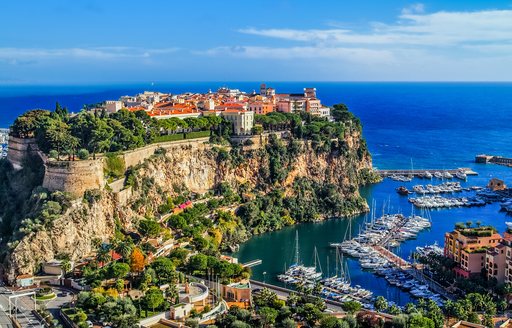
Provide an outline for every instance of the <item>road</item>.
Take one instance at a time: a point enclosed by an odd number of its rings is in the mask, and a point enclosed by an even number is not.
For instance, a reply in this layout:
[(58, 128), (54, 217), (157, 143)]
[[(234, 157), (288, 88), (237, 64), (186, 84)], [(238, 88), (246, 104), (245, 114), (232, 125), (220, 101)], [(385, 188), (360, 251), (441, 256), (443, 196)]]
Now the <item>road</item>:
[[(52, 286), (53, 289), (57, 296), (57, 298), (44, 302), (47, 309), (52, 315), (55, 319), (59, 320), (59, 323), (64, 326), (64, 323), (61, 318), (59, 314), (60, 309), (64, 304), (72, 302), (74, 299), (75, 295), (73, 290), (68, 288)], [(67, 295), (63, 295), (64, 292)]]
[[(288, 289), (273, 285), (268, 284), (254, 280), (250, 280), (252, 290), (266, 288), (276, 293), (277, 296), (282, 299), (286, 299), (293, 290)], [(334, 312), (344, 312), (341, 306), (341, 303), (335, 301), (324, 299), (327, 308)]]
[[(34, 305), (33, 300), (30, 299), (30, 297), (20, 297), (18, 300), (18, 308), (20, 312), (16, 315), (19, 323), (23, 327), (32, 327), (34, 328), (43, 326), (38, 320), (36, 316), (32, 312)], [(10, 320), (8, 316), (9, 306), (9, 296), (20, 294), (27, 291), (13, 293), (2, 285), (0, 288), (0, 327), (14, 327)]]

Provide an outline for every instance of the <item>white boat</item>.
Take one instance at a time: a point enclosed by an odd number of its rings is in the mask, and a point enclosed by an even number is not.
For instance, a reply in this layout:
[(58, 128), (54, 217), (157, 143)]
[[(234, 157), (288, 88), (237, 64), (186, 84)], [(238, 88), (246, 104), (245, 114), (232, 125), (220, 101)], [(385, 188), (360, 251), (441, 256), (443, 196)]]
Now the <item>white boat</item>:
[(453, 175), (446, 171), (442, 174), (442, 176), (443, 178), (448, 179), (452, 179), (453, 177)]
[(461, 180), (462, 180), (466, 181), (467, 179), (467, 174), (462, 171), (458, 171), (457, 173), (456, 171), (455, 177)]

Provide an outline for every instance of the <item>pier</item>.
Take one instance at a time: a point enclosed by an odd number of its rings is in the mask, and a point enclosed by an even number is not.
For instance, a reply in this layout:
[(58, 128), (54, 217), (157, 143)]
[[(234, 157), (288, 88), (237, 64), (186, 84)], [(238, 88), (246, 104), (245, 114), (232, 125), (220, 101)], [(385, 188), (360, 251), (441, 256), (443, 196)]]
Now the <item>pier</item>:
[(403, 169), (375, 170), (375, 172), (384, 178), (394, 175), (402, 175), (409, 176), (420, 177), (424, 176), (426, 172), (434, 173), (435, 172), (455, 174), (458, 172), (463, 172), (467, 175), (478, 175), (478, 173), (474, 171), (469, 168), (457, 168), (455, 169)]
[(475, 160), (476, 163), (486, 164), (489, 163), (507, 166), (512, 166), (512, 158), (510, 158), (499, 156), (480, 154), (481, 155), (476, 155)]
[(246, 263), (242, 264), (242, 267), (253, 267), (261, 264), (262, 262), (262, 260), (260, 259), (257, 259), (250, 261)]
[(385, 258), (391, 263), (397, 267), (403, 270), (406, 270), (411, 268), (411, 264), (397, 255), (385, 248), (377, 245), (378, 246), (372, 246), (373, 249), (380, 253), (381, 256)]

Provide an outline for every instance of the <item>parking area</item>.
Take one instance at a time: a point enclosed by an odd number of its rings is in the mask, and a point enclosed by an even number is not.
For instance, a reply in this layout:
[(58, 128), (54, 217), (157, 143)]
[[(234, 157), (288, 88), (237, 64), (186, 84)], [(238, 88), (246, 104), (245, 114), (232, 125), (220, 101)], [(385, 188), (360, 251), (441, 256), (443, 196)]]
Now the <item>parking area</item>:
[[(75, 293), (73, 290), (64, 287), (56, 286), (51, 286), (56, 296), (54, 299), (43, 301), (38, 301), (38, 306), (44, 305), (54, 318), (60, 321), (59, 311), (61, 307), (74, 301)], [(34, 301), (31, 296), (27, 295), (28, 296), (20, 296), (17, 300), (18, 310), (15, 314), (22, 327), (39, 327), (41, 326), (36, 316), (31, 312), (34, 307)], [(0, 285), (0, 327), (13, 327), (13, 326), (8, 316), (9, 306), (9, 296), (24, 293), (28, 291), (36, 291), (36, 289), (32, 289), (14, 292)]]

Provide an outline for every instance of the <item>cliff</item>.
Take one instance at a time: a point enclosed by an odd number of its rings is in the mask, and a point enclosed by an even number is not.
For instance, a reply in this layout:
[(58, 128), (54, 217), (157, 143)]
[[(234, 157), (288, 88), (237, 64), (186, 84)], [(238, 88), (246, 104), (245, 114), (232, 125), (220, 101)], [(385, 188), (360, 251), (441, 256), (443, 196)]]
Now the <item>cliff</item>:
[[(255, 193), (264, 194), (276, 189), (283, 190), (285, 195), (294, 196), (294, 183), (303, 178), (318, 184), (331, 184), (347, 199), (359, 198), (358, 186), (367, 182), (365, 176), (373, 164), (359, 131), (353, 131), (346, 134), (344, 140), (334, 144), (327, 150), (320, 149), (313, 141), (268, 140), (256, 138), (254, 145), (234, 148), (217, 146), (202, 142), (181, 142), (144, 150), (144, 155), (136, 160), (130, 155), (131, 166), (125, 182), (113, 182), (110, 188), (86, 192), (84, 197), (74, 200), (42, 228), (26, 232), (19, 241), (10, 243), (11, 250), (6, 258), (5, 265), (12, 276), (36, 272), (40, 264), (60, 254), (67, 254), (75, 261), (91, 253), (97, 241), (108, 241), (117, 229), (129, 231), (141, 217), (158, 215), (155, 210), (169, 197), (178, 195), (184, 190), (201, 195), (223, 183), (238, 191), (242, 189)], [(352, 208), (350, 214), (367, 210), (367, 204)]]

